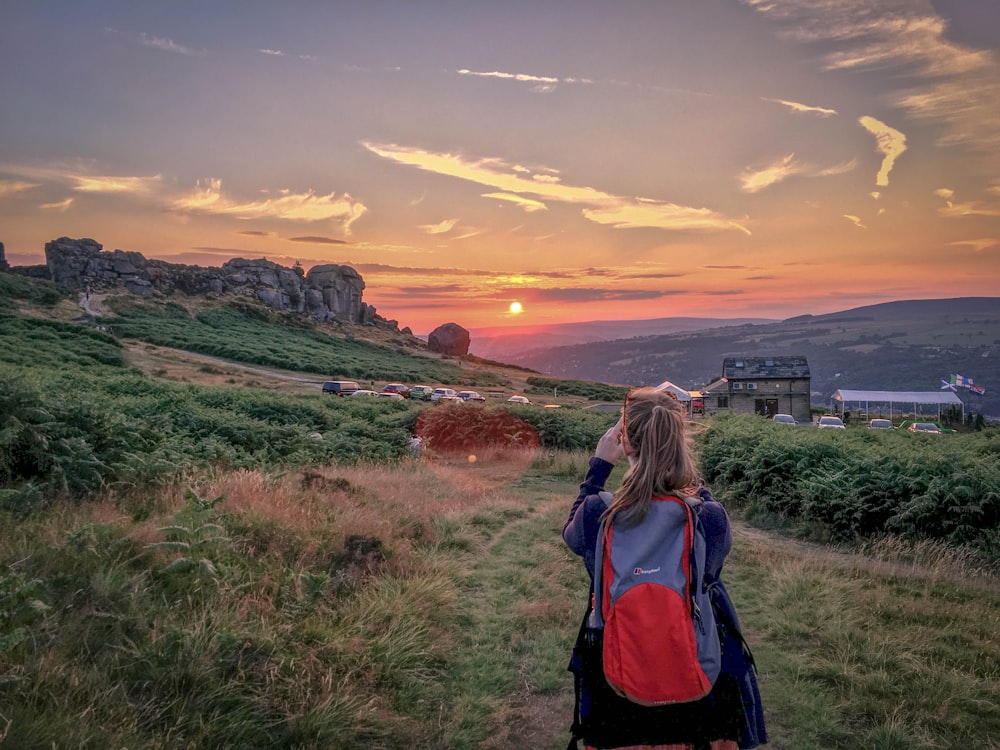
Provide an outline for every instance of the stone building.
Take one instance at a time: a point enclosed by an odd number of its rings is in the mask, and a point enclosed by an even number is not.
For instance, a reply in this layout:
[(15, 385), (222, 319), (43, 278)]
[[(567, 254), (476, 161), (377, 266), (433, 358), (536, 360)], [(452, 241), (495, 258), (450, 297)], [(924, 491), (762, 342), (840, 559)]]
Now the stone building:
[(790, 414), (799, 422), (811, 422), (810, 403), (810, 370), (805, 356), (778, 356), (774, 357), (734, 357), (724, 359), (722, 377), (704, 388), (702, 394), (705, 415), (728, 412), (743, 414), (757, 414), (768, 417), (778, 413)]

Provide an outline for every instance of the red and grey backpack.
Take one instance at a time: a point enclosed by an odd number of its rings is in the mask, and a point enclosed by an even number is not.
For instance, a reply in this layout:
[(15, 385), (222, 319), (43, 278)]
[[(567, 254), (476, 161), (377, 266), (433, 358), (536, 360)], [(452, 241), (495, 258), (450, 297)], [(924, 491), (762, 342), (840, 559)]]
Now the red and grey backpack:
[[(640, 522), (631, 524), (620, 512), (603, 522), (597, 543), (594, 582), (594, 604), (588, 625), (592, 630), (603, 630), (603, 667), (608, 684), (620, 695), (638, 704), (652, 706), (694, 701), (708, 695), (721, 670), (721, 648), (708, 586), (705, 580), (706, 540), (696, 513), (702, 502), (701, 498), (667, 495), (651, 499), (647, 514)], [(607, 503), (610, 494), (601, 493)]]

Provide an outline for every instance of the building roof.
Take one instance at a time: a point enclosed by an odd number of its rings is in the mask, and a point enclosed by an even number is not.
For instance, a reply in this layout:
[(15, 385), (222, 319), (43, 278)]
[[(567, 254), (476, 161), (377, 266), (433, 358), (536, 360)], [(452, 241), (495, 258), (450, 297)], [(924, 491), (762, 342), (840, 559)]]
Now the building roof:
[(833, 395), (833, 400), (840, 402), (847, 402), (919, 404), (932, 405), (946, 404), (963, 405), (961, 400), (953, 391), (876, 391), (839, 389)]
[(674, 394), (679, 401), (691, 401), (691, 394), (689, 391), (678, 386), (669, 381), (665, 381), (657, 386), (656, 385), (656, 390), (661, 391), (668, 391)]
[(723, 377), (732, 380), (738, 380), (772, 378), (810, 378), (810, 373), (806, 356), (776, 356), (774, 357), (737, 357), (725, 358), (723, 362)]

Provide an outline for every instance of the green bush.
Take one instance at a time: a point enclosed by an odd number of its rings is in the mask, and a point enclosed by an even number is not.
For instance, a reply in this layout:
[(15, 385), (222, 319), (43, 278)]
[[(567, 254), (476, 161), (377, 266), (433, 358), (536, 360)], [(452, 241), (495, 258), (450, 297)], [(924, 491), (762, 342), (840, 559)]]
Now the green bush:
[(715, 486), (722, 500), (757, 514), (783, 517), (794, 522), (823, 524), (835, 540), (850, 541), (889, 533), (912, 539), (928, 538), (973, 547), (1000, 561), (1000, 539), (997, 528), (1000, 517), (1000, 436), (995, 432), (946, 435), (930, 439), (901, 432), (835, 431), (782, 427), (753, 416), (717, 417), (699, 439), (701, 466), (706, 479)]

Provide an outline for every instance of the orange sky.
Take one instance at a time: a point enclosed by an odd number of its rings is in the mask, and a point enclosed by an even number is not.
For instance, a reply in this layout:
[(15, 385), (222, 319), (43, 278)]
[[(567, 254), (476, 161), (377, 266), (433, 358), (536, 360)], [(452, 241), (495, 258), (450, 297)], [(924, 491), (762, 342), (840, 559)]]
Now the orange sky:
[[(41, 262), (45, 242), (60, 236), (80, 237), (172, 262), (217, 265), (232, 257), (264, 257), (285, 265), (352, 264), (366, 280), (365, 302), (420, 334), (451, 320), (467, 327), (665, 317), (788, 317), (898, 299), (998, 295), (1000, 276), (1000, 4), (918, 0), (771, 1), (502, 3), (494, 6), (390, 2), (349, 6), (293, 1), (248, 11), (239, 3), (126, 4), (108, 1), (35, 3), (19, 0), (0, 7), (0, 25), (8, 31), (0, 48), (5, 124), (0, 136), (0, 238), (13, 265)], [(38, 54), (72, 47), (73, 54)]]

